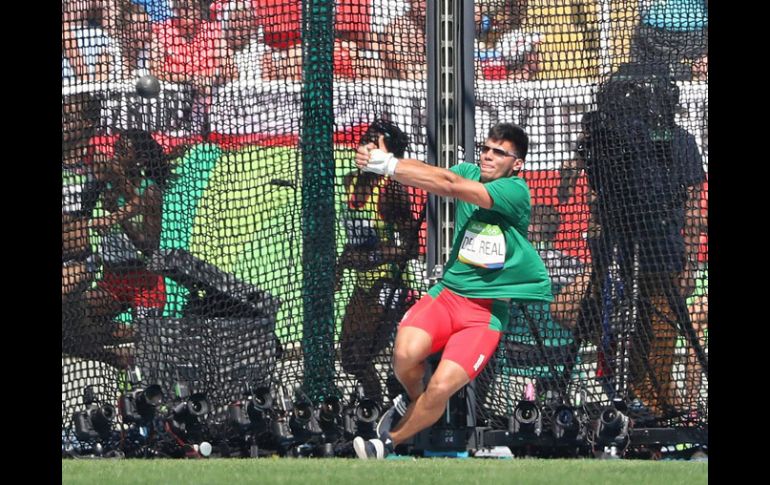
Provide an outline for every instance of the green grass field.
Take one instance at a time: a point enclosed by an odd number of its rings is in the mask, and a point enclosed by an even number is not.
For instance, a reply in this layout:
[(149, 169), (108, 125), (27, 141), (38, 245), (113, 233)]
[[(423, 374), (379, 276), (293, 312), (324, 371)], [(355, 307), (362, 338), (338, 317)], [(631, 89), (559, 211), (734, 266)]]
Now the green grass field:
[(708, 463), (680, 461), (596, 460), (552, 460), (530, 459), (494, 460), (470, 459), (409, 459), (374, 461), (365, 461), (350, 459), (263, 459), (169, 460), (62, 460), (62, 484), (225, 484), (230, 485), (251, 483), (260, 484), (363, 484), (368, 485), (402, 483), (441, 484), (453, 483), (497, 485), (512, 483), (519, 485), (540, 484), (618, 485), (623, 484), (648, 485), (706, 484), (708, 480)]

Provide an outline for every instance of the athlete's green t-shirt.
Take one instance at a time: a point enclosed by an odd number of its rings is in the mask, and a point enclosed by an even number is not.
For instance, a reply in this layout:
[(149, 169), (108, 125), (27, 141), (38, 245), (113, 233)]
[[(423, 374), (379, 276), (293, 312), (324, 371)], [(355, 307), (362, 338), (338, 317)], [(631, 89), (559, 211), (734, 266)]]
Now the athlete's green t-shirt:
[[(523, 179), (514, 176), (501, 178), (484, 184), (493, 201), (493, 208), (487, 209), (456, 199), (455, 226), (456, 230), (452, 250), (445, 269), (442, 282), (447, 288), (460, 295), (473, 298), (509, 298), (520, 301), (552, 301), (551, 285), (545, 265), (535, 249), (527, 239), (531, 203), (529, 189)], [(480, 170), (478, 166), (468, 163), (462, 163), (449, 169), (464, 178), (480, 181)]]

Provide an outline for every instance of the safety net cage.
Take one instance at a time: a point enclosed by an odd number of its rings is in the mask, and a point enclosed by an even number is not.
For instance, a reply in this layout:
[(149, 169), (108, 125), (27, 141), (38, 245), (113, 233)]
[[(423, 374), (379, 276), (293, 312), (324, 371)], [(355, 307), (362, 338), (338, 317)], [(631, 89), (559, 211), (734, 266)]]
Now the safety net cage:
[[(707, 428), (707, 159), (707, 8), (704, 0), (475, 0), (470, 11), (460, 0), (62, 0), (62, 455), (192, 456), (210, 442), (221, 455), (345, 455), (354, 435), (374, 436), (376, 421), (403, 390), (391, 367), (396, 324), (439, 276), (454, 235), (451, 200), (432, 201), (424, 191), (355, 168), (356, 148), (371, 143), (397, 155), (444, 166), (478, 160), (489, 128), (497, 122), (514, 122), (528, 131), (530, 143), (522, 175), (531, 189), (532, 207), (528, 237), (549, 268), (554, 302), (510, 302), (510, 321), (486, 370), (462, 393), (473, 427), (557, 435), (568, 415), (581, 424), (573, 439), (596, 440), (616, 414), (631, 426)], [(440, 107), (458, 72), (452, 62), (431, 64), (430, 52), (453, 45), (471, 71), (466, 91), (475, 93), (472, 105), (458, 93), (455, 106)], [(439, 133), (462, 104), (470, 106), (469, 136), (457, 141)], [(464, 145), (448, 163), (446, 145)]]
[(707, 428), (707, 311), (708, 305), (707, 192), (708, 149), (707, 4), (698, 0), (557, 1), (477, 0), (475, 4), (475, 140), (482, 143), (491, 124), (513, 120), (529, 133), (529, 149), (522, 174), (530, 188), (533, 202), (528, 236), (549, 270), (554, 298), (552, 303), (512, 302), (510, 325), (493, 360), (477, 380), (478, 416), (504, 429), (562, 437), (581, 428), (575, 422), (593, 422), (594, 441), (627, 446), (612, 426)]

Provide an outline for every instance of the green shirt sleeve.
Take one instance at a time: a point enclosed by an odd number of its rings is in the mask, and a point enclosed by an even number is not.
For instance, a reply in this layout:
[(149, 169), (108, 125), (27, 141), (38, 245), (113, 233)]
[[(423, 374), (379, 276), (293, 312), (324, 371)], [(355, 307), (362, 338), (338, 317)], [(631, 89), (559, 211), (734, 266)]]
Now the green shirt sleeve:
[(465, 178), (473, 179), (472, 172), (473, 174), (473, 168), (476, 166), (468, 162), (464, 162), (453, 166), (449, 168), (450, 171)]
[(523, 180), (517, 177), (506, 177), (483, 184), (493, 200), (492, 211), (496, 212), (510, 221), (513, 226), (523, 235), (526, 235), (529, 222), (531, 206), (530, 195), (529, 190)]

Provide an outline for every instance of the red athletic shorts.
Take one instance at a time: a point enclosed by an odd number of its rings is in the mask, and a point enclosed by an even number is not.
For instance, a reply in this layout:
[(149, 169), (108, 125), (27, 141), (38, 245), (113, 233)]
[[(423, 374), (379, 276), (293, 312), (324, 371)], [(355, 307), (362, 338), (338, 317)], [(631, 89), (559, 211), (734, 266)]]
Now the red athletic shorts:
[(439, 283), (431, 288), (427, 295), (420, 299), (405, 315), (399, 326), (419, 327), (429, 333), (432, 339), (431, 354), (443, 349), (442, 359), (448, 359), (462, 366), (471, 380), (479, 374), (496, 350), (501, 336), (501, 330), (508, 320), (508, 302), (496, 299), (467, 298), (456, 294)]
[(166, 302), (166, 291), (164, 278), (143, 268), (117, 272), (105, 271), (103, 279), (97, 283), (98, 287), (110, 293), (116, 301), (135, 307), (164, 309)]

